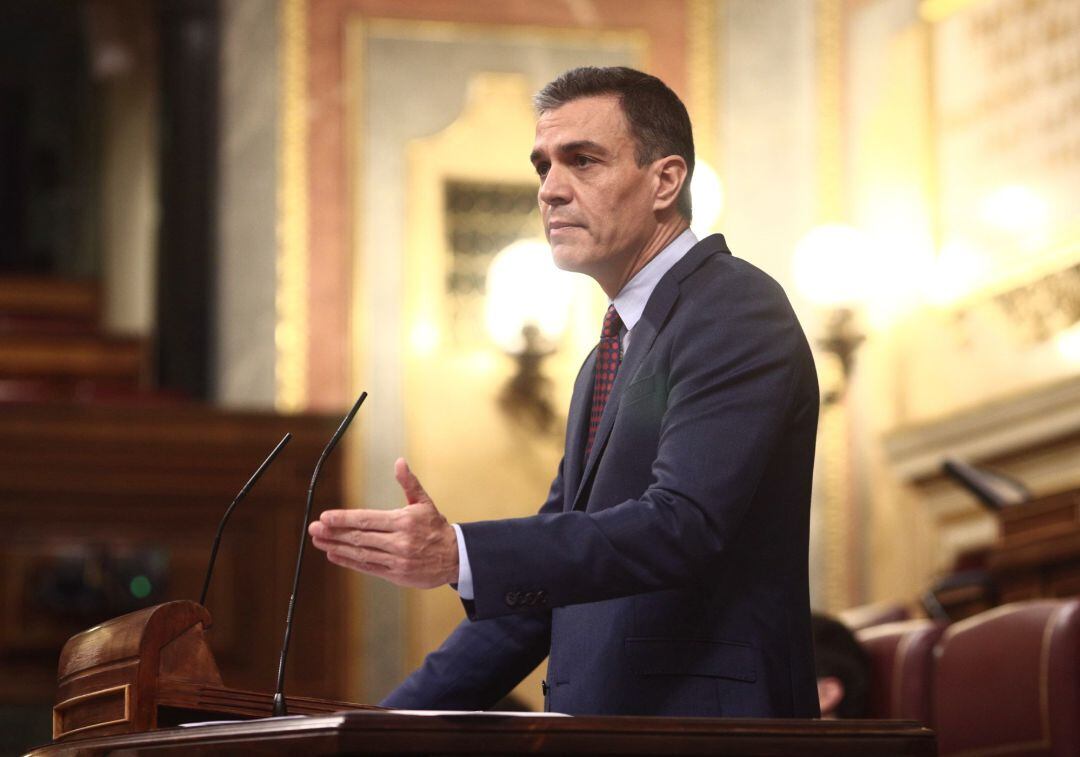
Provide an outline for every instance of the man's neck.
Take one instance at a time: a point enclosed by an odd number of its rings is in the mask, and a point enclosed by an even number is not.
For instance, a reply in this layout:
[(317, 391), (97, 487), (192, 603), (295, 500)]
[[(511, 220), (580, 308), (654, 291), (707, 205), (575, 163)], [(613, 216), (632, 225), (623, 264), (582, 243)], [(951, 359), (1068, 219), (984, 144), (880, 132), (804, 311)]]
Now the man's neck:
[(640, 271), (660, 252), (690, 226), (687, 220), (677, 213), (670, 218), (659, 223), (648, 240), (642, 247), (639, 253), (629, 260), (623, 270), (619, 272), (608, 281), (598, 281), (608, 298), (613, 300), (626, 284)]

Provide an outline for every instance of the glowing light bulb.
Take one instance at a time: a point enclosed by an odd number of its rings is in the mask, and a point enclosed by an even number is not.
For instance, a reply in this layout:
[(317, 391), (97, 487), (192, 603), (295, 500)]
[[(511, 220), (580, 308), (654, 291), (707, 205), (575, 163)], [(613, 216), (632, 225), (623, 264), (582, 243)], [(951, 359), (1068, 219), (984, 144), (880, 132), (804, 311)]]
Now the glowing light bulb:
[(1080, 324), (1076, 324), (1071, 327), (1057, 334), (1055, 338), (1055, 346), (1060, 356), (1069, 362), (1073, 363), (1080, 364)]
[(691, 229), (700, 239), (713, 232), (723, 209), (724, 199), (724, 192), (722, 184), (716, 172), (707, 162), (697, 162), (694, 171), (690, 187), (693, 214)]
[(1044, 234), (1047, 228), (1049, 216), (1049, 209), (1045, 200), (1029, 188), (1021, 185), (1009, 185), (996, 190), (985, 198), (980, 205), (980, 218), (990, 228), (1016, 236), (1028, 236)]
[(538, 239), (517, 240), (499, 252), (492, 261), (487, 272), (485, 315), (486, 328), (491, 337), (502, 350), (517, 354), (525, 349), (524, 329), (531, 326), (537, 330), (539, 336), (549, 345), (557, 344), (566, 329), (573, 290), (573, 276), (555, 267), (548, 243)]
[(925, 293), (928, 300), (933, 303), (942, 306), (953, 304), (975, 291), (986, 275), (988, 266), (984, 255), (966, 240), (956, 240), (943, 247), (931, 270), (926, 284)]
[(413, 326), (410, 333), (410, 345), (415, 353), (422, 356), (430, 355), (438, 346), (440, 338), (439, 330), (434, 324), (427, 321), (420, 321)]
[(868, 239), (858, 230), (849, 226), (834, 224), (816, 227), (806, 234), (797, 244), (793, 255), (792, 270), (796, 285), (801, 293), (817, 305), (825, 307), (840, 307), (856, 305), (867, 298), (871, 271), (871, 246)]

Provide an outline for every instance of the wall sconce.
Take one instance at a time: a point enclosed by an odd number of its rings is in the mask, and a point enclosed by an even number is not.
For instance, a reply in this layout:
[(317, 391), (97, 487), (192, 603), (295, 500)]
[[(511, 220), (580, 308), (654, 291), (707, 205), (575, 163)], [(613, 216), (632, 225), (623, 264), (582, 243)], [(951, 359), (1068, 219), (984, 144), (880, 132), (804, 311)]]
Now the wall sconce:
[(850, 226), (838, 225), (825, 225), (814, 228), (804, 236), (796, 246), (793, 258), (793, 274), (796, 286), (803, 295), (826, 314), (824, 335), (816, 341), (819, 347), (837, 358), (841, 366), (844, 382), (839, 392), (827, 394), (822, 401), (829, 405), (839, 399), (846, 387), (854, 362), (854, 355), (865, 337), (857, 327), (857, 310), (866, 297), (866, 290), (870, 277), (870, 255), (869, 242), (862, 233)]
[(485, 314), (487, 332), (500, 349), (516, 361), (517, 371), (500, 393), (499, 402), (502, 409), (514, 418), (544, 432), (550, 431), (556, 418), (551, 397), (551, 380), (542, 373), (543, 360), (556, 351), (567, 328), (572, 295), (572, 281), (569, 274), (558, 269), (553, 262), (548, 244), (540, 239), (525, 239), (514, 242), (495, 255), (487, 272)]

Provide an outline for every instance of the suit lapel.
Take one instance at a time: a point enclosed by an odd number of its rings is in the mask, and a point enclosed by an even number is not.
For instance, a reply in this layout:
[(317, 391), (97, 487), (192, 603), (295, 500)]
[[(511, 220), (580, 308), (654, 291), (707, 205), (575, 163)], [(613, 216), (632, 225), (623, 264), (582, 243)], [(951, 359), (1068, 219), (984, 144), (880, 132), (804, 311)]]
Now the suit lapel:
[[(635, 326), (599, 424), (591, 451), (578, 483), (571, 509), (584, 509), (590, 487), (588, 483), (605, 447), (616, 417), (622, 392), (631, 383), (678, 298), (681, 282), (705, 262), (707, 258), (717, 252), (728, 252), (723, 235), (712, 235), (696, 245), (665, 274), (657, 284), (650, 297), (641, 318)], [(587, 420), (592, 394), (590, 382), (587, 392), (579, 392), (580, 386), (575, 386), (575, 403), (582, 394), (589, 400), (581, 402), (583, 415)], [(595, 368), (595, 350), (591, 358), (593, 370), (588, 371), (589, 381), (592, 382)], [(584, 441), (575, 452), (576, 460), (580, 460), (584, 449)]]
[[(568, 416), (564, 463), (564, 492), (571, 495), (579, 490), (584, 461), (584, 450), (587, 439), (588, 424), (591, 405), (592, 386), (595, 374), (596, 352), (595, 347), (583, 364), (578, 374), (572, 395)], [(570, 510), (573, 503), (568, 495), (564, 499), (564, 510)]]

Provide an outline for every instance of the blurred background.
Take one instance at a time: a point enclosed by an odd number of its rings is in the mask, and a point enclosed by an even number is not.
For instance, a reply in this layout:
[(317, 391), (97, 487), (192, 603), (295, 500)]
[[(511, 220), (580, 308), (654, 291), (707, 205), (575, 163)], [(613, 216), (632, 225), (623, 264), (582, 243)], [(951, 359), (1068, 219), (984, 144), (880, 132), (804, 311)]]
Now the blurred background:
[[(1059, 0), (7, 0), (0, 11), (0, 506), (0, 722), (17, 747), (48, 740), (58, 652), (69, 635), (122, 612), (173, 598), (197, 598), (216, 519), (284, 430), (298, 436), (230, 524), (207, 605), (216, 620), (211, 637), (227, 685), (271, 690), (307, 480), (322, 445), (361, 389), (371, 395), (319, 489), (317, 505), (399, 506), (392, 461), (403, 454), (451, 521), (528, 515), (541, 504), (560, 458), (572, 377), (595, 341), (605, 301), (592, 282), (551, 268), (536, 210), (531, 95), (560, 72), (578, 65), (631, 65), (659, 75), (685, 100), (694, 123), (698, 157), (693, 196), (698, 236), (721, 231), (734, 251), (783, 283), (815, 348), (823, 399), (814, 501), (811, 570), (814, 607), (850, 620), (926, 615), (956, 619), (1013, 598), (1080, 594), (1080, 363), (1080, 2)], [(376, 702), (463, 617), (453, 591), (409, 592), (343, 575), (309, 554), (289, 686), (297, 694)], [(1008, 525), (1031, 499), (1038, 517), (1011, 542)], [(540, 669), (517, 693), (540, 707)]]

